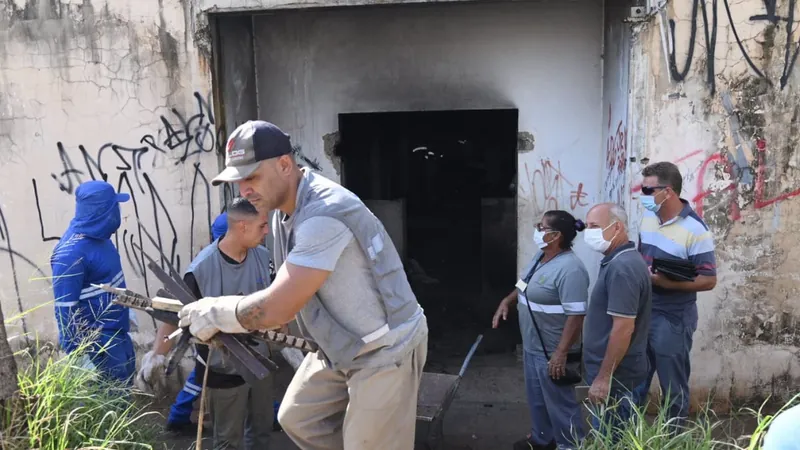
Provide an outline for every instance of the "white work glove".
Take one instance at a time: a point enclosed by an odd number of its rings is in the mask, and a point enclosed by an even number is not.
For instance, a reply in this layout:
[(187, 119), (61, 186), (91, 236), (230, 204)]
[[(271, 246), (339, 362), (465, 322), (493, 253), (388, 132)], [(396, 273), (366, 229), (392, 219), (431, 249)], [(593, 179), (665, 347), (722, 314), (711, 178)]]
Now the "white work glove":
[(236, 310), (239, 301), (245, 297), (242, 296), (225, 296), (221, 297), (207, 297), (186, 305), (179, 312), (179, 328), (189, 327), (190, 333), (202, 341), (207, 343), (217, 332), (232, 333), (250, 333), (239, 322), (236, 316)]
[(166, 362), (165, 356), (158, 354), (151, 350), (144, 355), (141, 362), (141, 367), (137, 374), (134, 384), (140, 390), (151, 394), (156, 393), (163, 392), (166, 387), (166, 382), (164, 370)]

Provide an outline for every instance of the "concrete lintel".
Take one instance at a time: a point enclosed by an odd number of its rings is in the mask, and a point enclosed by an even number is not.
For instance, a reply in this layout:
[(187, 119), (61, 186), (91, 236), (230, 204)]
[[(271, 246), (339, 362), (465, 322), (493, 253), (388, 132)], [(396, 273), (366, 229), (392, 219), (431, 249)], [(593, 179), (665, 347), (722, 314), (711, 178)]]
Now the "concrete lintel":
[[(438, 3), (447, 3), (484, 2), (488, 0), (199, 0), (201, 11), (208, 13), (227, 13), (253, 11), (287, 10), (302, 9), (336, 8), (358, 6), (415, 4)], [(489, 1), (519, 2), (532, 0), (491, 0)]]

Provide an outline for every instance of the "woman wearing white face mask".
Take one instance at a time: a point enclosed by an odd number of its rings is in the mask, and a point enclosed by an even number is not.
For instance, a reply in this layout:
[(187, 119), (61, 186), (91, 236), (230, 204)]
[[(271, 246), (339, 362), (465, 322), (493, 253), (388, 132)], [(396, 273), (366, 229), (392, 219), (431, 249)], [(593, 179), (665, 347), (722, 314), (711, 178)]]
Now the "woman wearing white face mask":
[(563, 449), (576, 448), (584, 435), (580, 406), (576, 399), (574, 387), (581, 379), (581, 348), (580, 335), (588, 300), (589, 275), (584, 265), (571, 249), (577, 233), (585, 228), (584, 224), (565, 211), (548, 211), (536, 226), (533, 238), (538, 250), (531, 261), (521, 273), (515, 289), (502, 300), (493, 318), (493, 328), (497, 328), (501, 319), (506, 320), (510, 309), (516, 302), (523, 342), (526, 391), (532, 422), (530, 435), (514, 444), (513, 450)]

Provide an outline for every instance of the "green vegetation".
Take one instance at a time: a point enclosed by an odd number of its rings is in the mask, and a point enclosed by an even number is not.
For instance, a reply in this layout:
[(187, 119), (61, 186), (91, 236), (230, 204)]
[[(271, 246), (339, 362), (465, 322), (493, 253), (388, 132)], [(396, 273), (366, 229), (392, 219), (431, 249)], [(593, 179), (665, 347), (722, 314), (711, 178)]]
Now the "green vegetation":
[(0, 448), (11, 450), (33, 449), (42, 450), (94, 449), (152, 449), (156, 430), (145, 417), (153, 413), (147, 413), (144, 406), (138, 406), (133, 397), (138, 394), (130, 388), (101, 378), (94, 369), (83, 367), (85, 347), (68, 355), (59, 357), (34, 355), (28, 351), (17, 355), (21, 362), (19, 376), (19, 396), (3, 411), (8, 431), (0, 436)]
[[(756, 410), (749, 408), (742, 409), (732, 417), (723, 419), (716, 416), (714, 412), (707, 408), (701, 411), (691, 420), (678, 427), (666, 417), (666, 409), (662, 408), (655, 417), (646, 415), (644, 409), (635, 408), (630, 420), (614, 431), (591, 430), (580, 449), (584, 450), (617, 449), (650, 450), (754, 450), (762, 448), (764, 436), (774, 417), (779, 413), (800, 402), (800, 393), (773, 414), (765, 414), (766, 401)], [(606, 408), (613, 410), (619, 405), (611, 405)], [(741, 430), (743, 422), (748, 425), (745, 430)]]

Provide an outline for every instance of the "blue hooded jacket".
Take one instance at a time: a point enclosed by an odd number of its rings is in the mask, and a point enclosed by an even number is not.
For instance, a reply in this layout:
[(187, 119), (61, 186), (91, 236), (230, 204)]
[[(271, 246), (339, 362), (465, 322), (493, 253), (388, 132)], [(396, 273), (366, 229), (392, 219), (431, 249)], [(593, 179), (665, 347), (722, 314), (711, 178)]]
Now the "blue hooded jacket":
[(105, 283), (122, 288), (126, 287), (119, 253), (110, 238), (122, 223), (119, 203), (129, 201), (130, 195), (123, 193), (118, 194), (110, 184), (103, 181), (90, 181), (80, 184), (75, 192), (76, 202), (75, 215), (66, 231), (54, 249), (51, 259), (53, 282), (55, 314), (59, 332), (59, 345), (67, 352), (73, 351), (90, 332), (100, 329), (103, 336), (115, 334), (126, 339), (129, 329), (129, 309), (110, 302), (114, 296), (91, 285)]
[(212, 241), (215, 241), (227, 232), (228, 226), (227, 218), (227, 214), (228, 213), (224, 212), (217, 217), (214, 221), (211, 228), (212, 236)]

